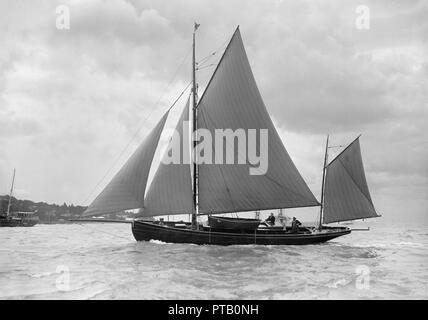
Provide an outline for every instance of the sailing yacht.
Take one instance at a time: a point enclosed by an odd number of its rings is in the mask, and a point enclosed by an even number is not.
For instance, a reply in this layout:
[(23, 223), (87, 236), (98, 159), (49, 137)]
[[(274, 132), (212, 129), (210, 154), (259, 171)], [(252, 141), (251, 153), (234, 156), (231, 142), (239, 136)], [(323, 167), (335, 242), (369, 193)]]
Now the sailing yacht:
[[(125, 164), (84, 212), (83, 216), (96, 216), (131, 209), (140, 209), (138, 216), (132, 223), (132, 232), (137, 241), (159, 240), (166, 242), (222, 245), (245, 244), (276, 245), (296, 245), (320, 243), (351, 233), (351, 228), (323, 225), (333, 222), (358, 219), (378, 216), (374, 208), (366, 182), (358, 138), (328, 164), (328, 138), (324, 164), (321, 203), (315, 198), (288, 154), (272, 122), (256, 84), (244, 47), (239, 28), (235, 31), (200, 99), (197, 94), (195, 51), (195, 33), (199, 25), (195, 24), (193, 38), (192, 90), (176, 126), (176, 131), (181, 138), (180, 143), (192, 156), (192, 162), (168, 163), (161, 161), (149, 186), (147, 182), (154, 155), (169, 112), (168, 110)], [(201, 154), (199, 149), (198, 130), (203, 129), (215, 136), (215, 129), (266, 130), (268, 144), (267, 153), (268, 165), (265, 174), (248, 174), (253, 165), (248, 161), (230, 164), (197, 161)], [(302, 228), (297, 230), (282, 226), (260, 227), (260, 219), (225, 218), (222, 214), (276, 209), (310, 207), (320, 206), (319, 226)], [(233, 143), (224, 144), (220, 150), (213, 149), (213, 159), (231, 152), (238, 159), (239, 148)], [(191, 221), (183, 222), (156, 220), (152, 217), (191, 214)], [(188, 138), (184, 129), (186, 123), (190, 123), (193, 140), (193, 148), (186, 142)], [(199, 223), (200, 215), (209, 215), (208, 224)], [(171, 145), (163, 157), (168, 157)], [(180, 155), (185, 158), (187, 151)], [(170, 144), (175, 143), (172, 137)]]

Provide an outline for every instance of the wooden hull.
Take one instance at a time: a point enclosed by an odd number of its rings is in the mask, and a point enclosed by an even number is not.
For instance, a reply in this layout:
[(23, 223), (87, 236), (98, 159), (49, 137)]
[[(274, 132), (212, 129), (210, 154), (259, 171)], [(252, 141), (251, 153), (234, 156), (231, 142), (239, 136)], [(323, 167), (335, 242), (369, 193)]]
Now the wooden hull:
[(324, 227), (322, 232), (289, 233), (282, 230), (274, 230), (270, 231), (256, 230), (250, 233), (246, 232), (223, 232), (204, 230), (193, 230), (186, 228), (178, 228), (145, 221), (135, 220), (132, 224), (132, 231), (134, 236), (137, 241), (142, 241), (157, 240), (170, 243), (183, 243), (202, 244), (225, 245), (247, 245), (251, 244), (264, 245), (302, 245), (322, 243), (330, 240), (350, 233), (351, 229), (344, 227), (334, 228)]

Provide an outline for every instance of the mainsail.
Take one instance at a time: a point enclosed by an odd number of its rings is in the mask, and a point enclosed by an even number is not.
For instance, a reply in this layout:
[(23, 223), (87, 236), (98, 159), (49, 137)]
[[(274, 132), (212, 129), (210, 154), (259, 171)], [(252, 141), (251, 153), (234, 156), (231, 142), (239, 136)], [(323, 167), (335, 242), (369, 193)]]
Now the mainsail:
[(365, 176), (360, 147), (359, 138), (357, 138), (331, 162), (328, 165), (326, 169), (324, 202), (323, 215), (323, 222), (328, 223), (376, 217), (380, 216), (376, 212), (371, 198)]
[[(268, 129), (268, 169), (265, 175), (249, 175), (249, 169), (252, 165), (248, 162), (241, 164), (199, 164), (199, 207), (201, 213), (220, 213), (294, 207), (315, 206), (319, 204), (299, 173), (287, 152), (269, 116), (254, 79), (238, 27), (232, 38), (198, 105), (198, 128), (206, 128), (215, 136), (214, 129), (229, 129), (236, 130), (242, 128), (248, 133), (248, 129)], [(224, 143), (223, 155), (232, 149), (237, 160), (238, 148)], [(213, 158), (215, 158), (215, 148), (213, 148)]]
[[(188, 99), (186, 105), (176, 126), (175, 134), (172, 138), (166, 151), (164, 157), (157, 170), (148, 190), (144, 203), (144, 209), (140, 212), (138, 216), (151, 216), (171, 214), (188, 214), (193, 212), (192, 190), (191, 169), (189, 161), (185, 161), (186, 157), (190, 160), (190, 152), (189, 145), (190, 143), (189, 130), (184, 131), (183, 127), (189, 124), (189, 101)], [(174, 143), (179, 145), (179, 150), (189, 153), (187, 155), (180, 152), (180, 163), (175, 163), (165, 164), (165, 160)]]
[(82, 216), (88, 216), (101, 215), (107, 213), (111, 213), (129, 209), (134, 209), (144, 207), (144, 195), (151, 165), (158, 143), (161, 134), (169, 112), (166, 112), (159, 122), (138, 148), (111, 181), (89, 206)]

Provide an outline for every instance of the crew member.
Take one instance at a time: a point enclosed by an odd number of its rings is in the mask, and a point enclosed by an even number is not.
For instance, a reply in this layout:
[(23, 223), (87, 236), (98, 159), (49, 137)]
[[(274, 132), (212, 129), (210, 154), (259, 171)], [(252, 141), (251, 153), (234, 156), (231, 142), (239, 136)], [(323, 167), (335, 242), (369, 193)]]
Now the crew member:
[(301, 223), (301, 222), (294, 217), (293, 217), (291, 229), (292, 234), (293, 233), (297, 233), (299, 230), (299, 226), (303, 225)]

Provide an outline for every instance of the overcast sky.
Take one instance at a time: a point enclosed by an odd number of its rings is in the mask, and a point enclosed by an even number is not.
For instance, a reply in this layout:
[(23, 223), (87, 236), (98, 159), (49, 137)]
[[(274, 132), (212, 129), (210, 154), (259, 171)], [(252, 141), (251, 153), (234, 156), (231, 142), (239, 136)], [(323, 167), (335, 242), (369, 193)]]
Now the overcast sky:
[[(201, 24), (197, 37), (197, 55), (199, 59), (224, 46), (239, 25), (253, 71), (266, 105), (294, 162), (315, 195), (319, 198), (325, 135), (330, 132), (332, 144), (347, 144), (362, 132), (361, 144), (368, 182), (377, 211), (387, 218), (396, 217), (428, 222), (428, 3), (424, 1), (296, 1), (276, 0), (256, 1), (242, 0), (188, 1), (18, 1), (10, 0), (0, 2), (0, 193), (8, 193), (13, 169), (17, 167), (16, 196), (39, 201), (88, 205), (191, 79), (191, 34), (194, 20)], [(70, 29), (58, 29), (56, 8), (63, 3), (70, 9)], [(370, 11), (369, 29), (358, 28), (355, 21), (362, 15), (355, 10), (363, 3)], [(214, 68), (209, 67), (198, 72), (201, 92)], [(220, 52), (210, 60), (217, 62)], [(168, 128), (175, 126), (171, 119)]]

